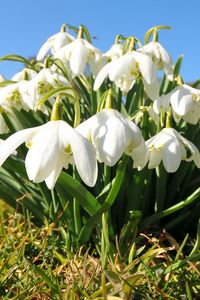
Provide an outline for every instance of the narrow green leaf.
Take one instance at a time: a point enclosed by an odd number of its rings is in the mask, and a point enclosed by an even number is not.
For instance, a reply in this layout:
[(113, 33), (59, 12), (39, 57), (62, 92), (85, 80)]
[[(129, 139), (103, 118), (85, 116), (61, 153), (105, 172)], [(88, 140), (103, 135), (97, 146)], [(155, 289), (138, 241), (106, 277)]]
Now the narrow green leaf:
[(4, 87), (8, 85), (16, 83), (16, 81), (9, 80), (5, 80), (1, 82), (0, 83), (0, 87)]
[(42, 278), (48, 285), (53, 291), (59, 294), (60, 294), (60, 292), (57, 285), (54, 284), (50, 277), (46, 275), (46, 274), (43, 270), (39, 268), (35, 265), (34, 266), (32, 264), (33, 268), (33, 271), (34, 269), (35, 273), (39, 274)]
[(152, 223), (158, 220), (175, 212), (189, 205), (194, 201), (200, 196), (200, 188), (199, 188), (192, 193), (189, 197), (182, 201), (161, 212), (154, 214), (153, 215), (148, 217), (142, 222), (141, 227), (142, 228), (147, 225)]
[(197, 254), (196, 254), (190, 257), (188, 257), (184, 259), (180, 260), (177, 262), (167, 267), (163, 273), (164, 274), (170, 273), (171, 272), (175, 270), (176, 269), (182, 268), (188, 264), (188, 262), (193, 261), (199, 261), (200, 259), (200, 253), (199, 253)]
[(10, 54), (12, 55), (5, 55), (7, 56), (0, 57), (0, 61), (6, 61), (4, 60), (14, 61), (21, 62), (28, 66), (31, 66), (29, 67), (33, 68), (32, 64), (25, 58), (19, 55), (14, 55)]
[(93, 195), (77, 180), (73, 178), (65, 172), (61, 172), (61, 174), (58, 179), (57, 184), (61, 186), (64, 189), (70, 194), (78, 200), (80, 204), (90, 215), (94, 215), (101, 206)]

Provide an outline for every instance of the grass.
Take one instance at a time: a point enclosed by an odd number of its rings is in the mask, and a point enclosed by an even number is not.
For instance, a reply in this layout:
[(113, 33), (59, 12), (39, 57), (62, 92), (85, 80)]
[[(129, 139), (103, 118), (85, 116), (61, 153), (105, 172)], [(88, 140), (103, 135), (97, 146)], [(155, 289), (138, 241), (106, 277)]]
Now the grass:
[(153, 235), (149, 232), (138, 234), (133, 243), (123, 248), (117, 240), (112, 258), (108, 253), (104, 262), (100, 259), (101, 255), (101, 244), (94, 245), (89, 248), (81, 247), (77, 253), (71, 252), (62, 237), (62, 229), (54, 223), (50, 224), (46, 223), (43, 227), (39, 228), (32, 224), (30, 216), (25, 212), (23, 216), (4, 204), (0, 203), (1, 210), (0, 217), (0, 300), (15, 299), (45, 300), (67, 299), (71, 300), (80, 299), (106, 299), (111, 300), (128, 299), (197, 299), (200, 294), (200, 250), (196, 251), (192, 256), (188, 256), (196, 242), (187, 235), (180, 245), (169, 233), (164, 231)]

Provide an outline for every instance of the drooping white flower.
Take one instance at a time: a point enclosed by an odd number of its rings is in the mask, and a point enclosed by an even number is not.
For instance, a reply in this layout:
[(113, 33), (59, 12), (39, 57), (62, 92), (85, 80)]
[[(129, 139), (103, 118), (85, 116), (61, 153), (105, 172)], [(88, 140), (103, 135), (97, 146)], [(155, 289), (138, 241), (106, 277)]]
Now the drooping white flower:
[[(179, 134), (175, 129), (171, 128), (164, 128), (163, 130), (145, 142), (148, 150), (148, 154), (145, 160), (148, 164), (148, 168), (151, 169), (156, 168), (162, 161), (165, 168), (168, 173), (176, 172), (179, 167), (182, 160), (187, 161), (191, 161), (193, 160), (197, 167), (200, 168), (200, 154), (198, 150), (194, 144)], [(144, 166), (144, 164), (139, 167), (141, 170)], [(188, 156), (188, 152), (191, 154)]]
[(49, 189), (53, 189), (57, 179), (62, 169), (67, 168), (69, 163), (75, 163), (75, 164), (80, 176), (85, 183), (90, 186), (94, 186), (97, 178), (97, 163), (93, 146), (89, 142), (70, 126), (65, 122), (60, 120), (58, 121), (50, 121), (44, 125), (19, 131), (8, 138), (4, 142), (0, 147), (0, 165), (2, 165), (9, 155), (18, 147), (25, 142), (29, 148), (25, 161), (26, 169), (29, 179), (36, 183), (44, 181)]
[(127, 93), (131, 89), (135, 82), (138, 78), (142, 78), (148, 86), (155, 82), (156, 74), (156, 70), (155, 65), (151, 59), (146, 55), (142, 53), (135, 51), (131, 51), (133, 52), (128, 52), (119, 58), (112, 61), (103, 67), (97, 76), (94, 85), (94, 90), (98, 90), (101, 85), (106, 77), (108, 76), (110, 80), (114, 82), (121, 90), (123, 92)]
[(64, 63), (68, 65), (74, 76), (83, 75), (85, 71), (87, 63), (90, 66), (91, 72), (95, 77), (101, 68), (102, 68), (103, 64), (103, 57), (102, 52), (87, 41), (81, 38), (77, 38), (72, 42), (55, 53), (54, 57), (57, 58), (61, 59)]
[(115, 60), (116, 59), (117, 59), (123, 55), (123, 46), (119, 43), (115, 43), (117, 44), (112, 45), (110, 49), (102, 55), (106, 58), (111, 61)]
[(74, 39), (74, 37), (68, 33), (66, 32), (60, 32), (56, 34), (47, 39), (47, 40), (42, 46), (39, 51), (37, 55), (37, 60), (41, 61), (42, 60), (43, 60), (50, 50), (52, 54), (54, 54), (60, 50), (63, 47), (67, 45), (73, 41)]
[(61, 86), (65, 86), (69, 85), (69, 83), (67, 79), (60, 74), (57, 73), (47, 68), (43, 68), (32, 80), (29, 81), (28, 87), (28, 91), (27, 91), (30, 96), (32, 100), (30, 104), (29, 104), (31, 109), (34, 109), (37, 104), (39, 99), (46, 93), (53, 89), (54, 88)]
[(138, 50), (139, 51), (148, 55), (152, 58), (158, 69), (163, 69), (168, 79), (171, 81), (173, 80), (173, 72), (174, 68), (172, 59), (170, 55), (167, 51), (160, 43), (151, 41), (153, 42), (148, 43)]
[(18, 82), (24, 80), (30, 80), (34, 78), (37, 74), (38, 73), (34, 70), (29, 68), (24, 68), (23, 70), (15, 74), (11, 79), (12, 81), (16, 81)]
[[(104, 109), (98, 113), (82, 123), (76, 127), (76, 130), (85, 137), (93, 144), (96, 151), (97, 158), (100, 162), (104, 162), (106, 165), (111, 166), (115, 165), (118, 160), (119, 160), (123, 153), (129, 154), (132, 158), (137, 160), (135, 163), (142, 160), (146, 153), (146, 147), (139, 127), (127, 118), (126, 118), (119, 112), (113, 109)], [(141, 151), (138, 153), (136, 153), (136, 149), (141, 146)]]
[(27, 94), (28, 85), (28, 81), (24, 80), (21, 81), (16, 83), (14, 83), (10, 84), (4, 87), (0, 88), (0, 105), (3, 106), (10, 108), (14, 107), (18, 109), (24, 108), (25, 109), (30, 109), (29, 104), (29, 103), (31, 100), (30, 95)]
[(191, 87), (185, 84), (177, 87), (169, 93), (165, 95), (163, 95), (160, 99), (156, 100), (156, 101), (155, 105), (164, 108), (164, 110), (168, 110), (171, 104), (173, 115), (176, 121), (178, 121), (182, 118), (185, 121), (191, 124), (197, 124), (200, 118), (200, 90)]

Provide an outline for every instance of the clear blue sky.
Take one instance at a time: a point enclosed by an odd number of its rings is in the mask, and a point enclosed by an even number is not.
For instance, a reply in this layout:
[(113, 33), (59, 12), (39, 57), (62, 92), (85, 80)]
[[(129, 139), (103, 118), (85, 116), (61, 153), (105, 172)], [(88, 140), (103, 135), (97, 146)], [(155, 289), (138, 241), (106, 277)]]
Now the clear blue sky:
[[(1, 2), (0, 19), (0, 56), (8, 54), (19, 54), (27, 58), (36, 55), (42, 43), (50, 36), (59, 31), (60, 27), (64, 22), (76, 26), (83, 24), (87, 26), (92, 36), (97, 37), (93, 41), (94, 45), (105, 52), (113, 43), (116, 35), (120, 33), (125, 36), (134, 35), (143, 41), (144, 33), (151, 27), (157, 25), (169, 25), (173, 27), (173, 30), (160, 32), (160, 37), (159, 41), (168, 49), (175, 61), (180, 54), (184, 54), (184, 59), (182, 69), (182, 75), (185, 81), (191, 81), (200, 78), (200, 1), (196, 0), (185, 1), (159, 0), (134, 0), (122, 1), (114, 0), (110, 1), (102, 0), (75, 1), (59, 0), (10, 0)], [(0, 62), (0, 73), (8, 78), (16, 72), (21, 69), (22, 65), (10, 62)]]

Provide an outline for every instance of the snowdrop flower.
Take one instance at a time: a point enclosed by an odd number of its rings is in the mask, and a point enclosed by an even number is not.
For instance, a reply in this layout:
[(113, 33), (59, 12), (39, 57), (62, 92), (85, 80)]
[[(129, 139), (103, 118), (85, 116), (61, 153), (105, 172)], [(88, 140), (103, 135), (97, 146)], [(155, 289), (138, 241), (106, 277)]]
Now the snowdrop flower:
[(28, 81), (22, 80), (22, 81), (15, 83), (10, 84), (4, 87), (0, 88), (0, 105), (6, 106), (6, 107), (10, 108), (14, 107), (18, 109), (24, 108), (25, 109), (29, 109), (30, 95), (27, 94), (28, 85)]
[(196, 89), (184, 84), (185, 85), (182, 85), (177, 87), (169, 93), (165, 95), (163, 95), (160, 99), (156, 100), (155, 106), (163, 107), (166, 110), (168, 110), (170, 105), (171, 104), (173, 116), (177, 122), (182, 118), (185, 121), (191, 124), (197, 124), (200, 118), (200, 90)]
[(108, 76), (110, 80), (114, 82), (120, 88), (122, 92), (127, 93), (131, 89), (135, 82), (138, 78), (142, 77), (143, 81), (148, 85), (151, 85), (155, 80), (155, 73), (156, 71), (155, 66), (151, 59), (147, 55), (140, 53), (136, 51), (132, 51), (125, 54), (119, 58), (112, 61), (103, 67), (97, 76), (94, 85), (94, 90), (98, 90), (105, 78)]
[(112, 46), (107, 52), (103, 54), (104, 57), (111, 61), (115, 60), (116, 59), (117, 59), (123, 55), (123, 46), (119, 43), (117, 43), (113, 45)]
[(26, 144), (29, 148), (25, 161), (26, 170), (29, 179), (36, 183), (44, 181), (49, 189), (53, 189), (57, 179), (60, 173), (63, 168), (68, 168), (69, 163), (73, 163), (74, 162), (81, 178), (88, 186), (94, 186), (97, 176), (97, 163), (95, 157), (95, 152), (92, 145), (83, 137), (64, 121), (58, 120), (60, 121), (50, 121), (44, 125), (19, 131), (7, 138), (0, 147), (0, 166), (4, 162), (13, 151), (23, 143), (26, 142)]
[(81, 38), (77, 38), (72, 42), (69, 45), (65, 46), (57, 52), (55, 53), (54, 57), (57, 58), (61, 59), (71, 70), (74, 76), (83, 75), (86, 68), (86, 65), (89, 64), (93, 76), (96, 76), (100, 69), (102, 68), (103, 64), (103, 58), (102, 54), (100, 50), (96, 48), (87, 41)]
[(26, 80), (30, 80), (34, 78), (37, 74), (37, 72), (29, 68), (24, 68), (23, 70), (15, 74), (11, 79), (13, 81), (20, 82), (18, 81)]
[[(168, 173), (176, 172), (179, 167), (182, 160), (189, 161), (193, 160), (197, 167), (200, 168), (200, 154), (198, 150), (194, 144), (183, 137), (173, 128), (164, 128), (163, 130), (145, 142), (148, 149), (148, 154), (145, 159), (146, 164), (149, 160), (148, 167), (149, 169), (156, 168), (162, 161), (165, 168)], [(189, 157), (187, 157), (187, 152), (191, 153)], [(144, 167), (144, 163), (140, 168), (138, 169), (142, 169)]]
[[(106, 165), (111, 166), (115, 165), (120, 158), (124, 152), (132, 157), (137, 159), (137, 161), (142, 160), (146, 153), (146, 147), (141, 133), (139, 127), (127, 118), (126, 118), (119, 112), (113, 109), (104, 109), (98, 113), (82, 123), (76, 127), (76, 130), (85, 137), (93, 144), (96, 151), (97, 158), (99, 162), (104, 162)], [(137, 153), (133, 151), (138, 148), (140, 147), (140, 152)]]
[(69, 85), (69, 83), (67, 79), (60, 74), (57, 73), (47, 68), (43, 68), (32, 80), (29, 81), (28, 90), (28, 94), (29, 94), (31, 98), (30, 107), (32, 109), (34, 109), (37, 104), (39, 99), (46, 93), (56, 87)]
[(60, 50), (63, 47), (67, 45), (73, 41), (74, 39), (74, 37), (66, 32), (60, 32), (50, 37), (42, 46), (39, 51), (37, 55), (37, 60), (39, 61), (43, 60), (49, 51), (51, 51), (52, 54), (54, 54)]
[(167, 51), (160, 43), (151, 41), (153, 42), (148, 43), (138, 50), (139, 51), (148, 55), (152, 58), (158, 69), (163, 69), (168, 79), (171, 81), (173, 80), (173, 71), (174, 67), (173, 66), (173, 62), (170, 55)]

